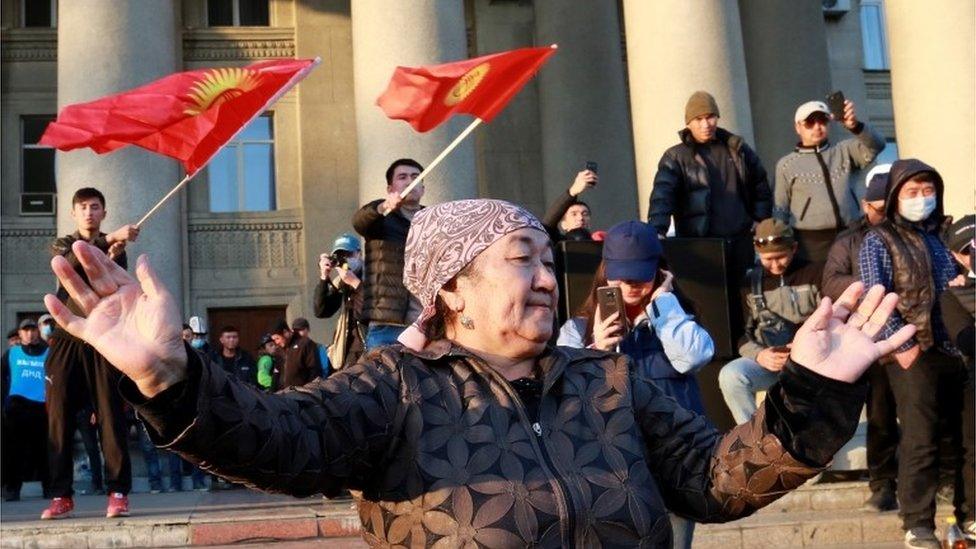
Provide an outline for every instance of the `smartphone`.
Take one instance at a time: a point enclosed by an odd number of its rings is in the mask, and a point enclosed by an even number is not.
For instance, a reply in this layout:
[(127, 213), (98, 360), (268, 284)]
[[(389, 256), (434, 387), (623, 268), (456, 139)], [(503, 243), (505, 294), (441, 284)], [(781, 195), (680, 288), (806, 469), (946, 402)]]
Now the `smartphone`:
[(790, 347), (786, 346), (787, 345), (783, 345), (781, 346), (777, 346), (771, 347), (771, 350), (778, 353), (785, 353), (791, 351)]
[(611, 286), (603, 286), (597, 288), (597, 304), (601, 318), (606, 318), (615, 313), (619, 313), (618, 320), (618, 324), (622, 331), (626, 330), (627, 322), (622, 293), (619, 287)]
[(585, 164), (585, 168), (583, 169), (588, 170), (593, 172), (598, 175), (598, 163), (593, 161), (586, 161)]
[(827, 104), (835, 120), (839, 122), (842, 122), (844, 118), (844, 109), (845, 97), (842, 91), (837, 90), (826, 97)]

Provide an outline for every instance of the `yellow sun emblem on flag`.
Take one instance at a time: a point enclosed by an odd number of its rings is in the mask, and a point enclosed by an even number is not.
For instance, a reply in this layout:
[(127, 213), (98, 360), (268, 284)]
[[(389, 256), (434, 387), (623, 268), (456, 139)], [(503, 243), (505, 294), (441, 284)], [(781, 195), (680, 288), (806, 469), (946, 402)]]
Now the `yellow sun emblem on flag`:
[(195, 116), (215, 106), (242, 95), (256, 88), (260, 84), (261, 74), (253, 69), (235, 68), (222, 68), (210, 70), (199, 80), (193, 84), (188, 93), (188, 98), (192, 105), (183, 112), (188, 115)]
[(491, 67), (489, 62), (485, 62), (473, 68), (463, 75), (459, 80), (448, 92), (444, 99), (445, 105), (450, 107), (459, 103), (469, 96), (478, 86), (483, 80), (488, 73)]

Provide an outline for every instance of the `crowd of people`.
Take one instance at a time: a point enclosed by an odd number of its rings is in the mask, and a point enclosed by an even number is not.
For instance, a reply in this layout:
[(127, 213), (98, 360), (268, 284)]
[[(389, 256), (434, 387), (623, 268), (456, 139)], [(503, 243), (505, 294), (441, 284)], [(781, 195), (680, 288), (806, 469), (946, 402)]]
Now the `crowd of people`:
[[(212, 343), (204, 317), (193, 316), (181, 328), (187, 351), (174, 380), (159, 381), (182, 346), (146, 336), (169, 333), (169, 301), (145, 262), (135, 270), (144, 291), (161, 310), (151, 327), (105, 326), (134, 336), (128, 355), (83, 330), (105, 300), (136, 284), (127, 274), (126, 244), (139, 236), (135, 225), (101, 233), (106, 200), (95, 188), (76, 192), (71, 211), (79, 230), (53, 244), (60, 305), (47, 302), (61, 326), (50, 316), (21, 322), (3, 357), (4, 434), (26, 441), (3, 453), (6, 497), (17, 498), (23, 478), (40, 477), (51, 503), (41, 518), (66, 517), (73, 509), (71, 467), (74, 430), (91, 431), (92, 472), (104, 468), (109, 517), (128, 514), (131, 467), (126, 449), (126, 405), (135, 409), (153, 489), (163, 489), (155, 445), (166, 445), (172, 487), (182, 489), (183, 458), (234, 481), (297, 494), (357, 492), (367, 540), (394, 542), (386, 526), (413, 514), (380, 502), (408, 500), (453, 513), (452, 521), (472, 521), (472, 501), (501, 506), (479, 519), (487, 545), (567, 540), (556, 525), (591, 507), (626, 526), (604, 531), (590, 524), (578, 540), (671, 540), (675, 547), (691, 547), (695, 521), (730, 520), (749, 513), (821, 470), (850, 435), (867, 396), (870, 509), (901, 512), (907, 547), (937, 547), (935, 505), (942, 462), (953, 473), (955, 518), (974, 537), (973, 377), (973, 215), (952, 222), (943, 214), (943, 182), (936, 168), (915, 159), (898, 160), (863, 174), (886, 144), (846, 100), (837, 118), (821, 100), (802, 103), (795, 112), (796, 148), (777, 162), (771, 184), (762, 160), (743, 138), (719, 127), (720, 109), (711, 95), (699, 90), (688, 99), (678, 144), (666, 150), (658, 164), (646, 222), (633, 220), (595, 231), (583, 194), (599, 188), (598, 166), (589, 162), (539, 220), (518, 206), (491, 200), (457, 201), (424, 208), (422, 183), (401, 196), (424, 169), (415, 159), (397, 159), (385, 173), (387, 195), (363, 205), (350, 219), (356, 234), (342, 233), (321, 257), (311, 306), (316, 318), (337, 318), (329, 345), (313, 341), (306, 318), (276, 320), (259, 340), (242, 344), (238, 328), (223, 325)], [(742, 319), (738, 353), (718, 373), (721, 392), (738, 427), (723, 437), (708, 423), (695, 373), (715, 359), (715, 344), (668, 266), (662, 241), (668, 238), (722, 239), (734, 298), (731, 313)], [(602, 256), (585, 303), (558, 327), (553, 313), (557, 297), (552, 244), (560, 240), (602, 241)], [(742, 483), (756, 479), (724, 462), (737, 451), (772, 443), (762, 437), (777, 438), (779, 462), (756, 450), (753, 463), (793, 468), (790, 480), (776, 474), (742, 501)], [(827, 139), (832, 119), (853, 135), (835, 145)], [(503, 505), (504, 482), (516, 482), (525, 493)], [(234, 448), (215, 437), (232, 426), (240, 439)], [(426, 536), (441, 532), (425, 518), (412, 527)], [(603, 296), (617, 293), (620, 307), (608, 314)], [(281, 420), (250, 417), (258, 404)], [(192, 466), (192, 487), (203, 487), (204, 472)], [(846, 335), (836, 341), (813, 340), (832, 329)], [(533, 433), (525, 438), (512, 419), (525, 419)], [(313, 431), (322, 447), (295, 442)], [(824, 355), (838, 345), (858, 356)], [(536, 496), (549, 479), (557, 490)], [(576, 475), (578, 489), (566, 484), (565, 475)], [(562, 375), (557, 396), (549, 383)]]

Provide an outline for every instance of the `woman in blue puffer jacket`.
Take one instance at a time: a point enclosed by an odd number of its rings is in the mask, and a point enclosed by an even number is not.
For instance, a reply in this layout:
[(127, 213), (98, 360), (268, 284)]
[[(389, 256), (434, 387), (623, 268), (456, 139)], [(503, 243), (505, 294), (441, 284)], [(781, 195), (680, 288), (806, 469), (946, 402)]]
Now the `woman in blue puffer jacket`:
[[(674, 291), (672, 274), (661, 267), (663, 249), (654, 229), (638, 220), (618, 223), (608, 231), (604, 240), (602, 261), (596, 272), (589, 297), (575, 316), (562, 325), (557, 344), (577, 348), (587, 347), (623, 353), (633, 358), (635, 368), (685, 408), (704, 416), (704, 410), (695, 372), (710, 361), (714, 353), (714, 343), (708, 332), (687, 313)], [(626, 319), (621, 320), (618, 312), (602, 317), (598, 306), (597, 289), (603, 286), (615, 286), (621, 289)], [(675, 548), (690, 548), (695, 523), (673, 514), (671, 518)]]

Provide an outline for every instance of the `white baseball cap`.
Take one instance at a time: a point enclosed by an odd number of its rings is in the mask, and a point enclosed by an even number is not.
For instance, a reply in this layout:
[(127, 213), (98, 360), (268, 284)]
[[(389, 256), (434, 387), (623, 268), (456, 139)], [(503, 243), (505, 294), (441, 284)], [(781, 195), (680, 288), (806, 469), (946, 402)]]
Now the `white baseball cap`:
[(830, 115), (830, 111), (827, 105), (821, 101), (808, 101), (797, 108), (794, 119), (796, 123), (806, 120), (812, 113), (821, 112), (829, 116)]

